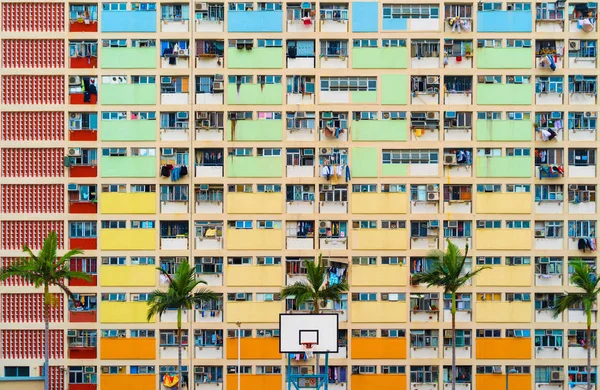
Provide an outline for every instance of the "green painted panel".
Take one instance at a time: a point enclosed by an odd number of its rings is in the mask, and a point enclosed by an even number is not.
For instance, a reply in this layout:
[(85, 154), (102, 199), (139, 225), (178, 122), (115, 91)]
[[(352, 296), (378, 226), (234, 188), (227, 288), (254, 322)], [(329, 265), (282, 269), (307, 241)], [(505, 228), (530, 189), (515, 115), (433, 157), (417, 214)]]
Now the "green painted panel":
[(111, 178), (147, 178), (156, 177), (157, 173), (157, 168), (156, 157), (152, 156), (126, 156), (122, 157), (102, 156), (100, 160), (100, 177)]
[(227, 68), (232, 69), (251, 69), (255, 68), (260, 69), (279, 69), (283, 68), (283, 48), (254, 48), (251, 50), (240, 50), (236, 48), (229, 47), (227, 51)]
[[(235, 127), (233, 141), (282, 141), (283, 124), (283, 120), (268, 120), (260, 119), (258, 120), (245, 120), (235, 121)], [(227, 140), (232, 142), (232, 121), (228, 119), (227, 126)]]
[(238, 85), (229, 83), (227, 86), (227, 103), (234, 105), (279, 105), (283, 104), (283, 84), (267, 84), (263, 85), (257, 84), (246, 84)]
[(368, 177), (378, 177), (378, 166), (379, 156), (378, 149), (374, 147), (352, 147), (351, 166), (350, 164), (351, 172), (351, 176), (359, 178)]
[(476, 176), (482, 178), (529, 178), (532, 174), (533, 161), (531, 156), (504, 156), (490, 157), (478, 156), (476, 159)]
[(102, 48), (100, 55), (100, 67), (103, 69), (155, 69), (157, 66), (157, 52), (156, 48), (136, 48), (129, 47), (125, 48)]
[(476, 95), (477, 104), (482, 105), (532, 105), (533, 84), (487, 84), (479, 83), (476, 90), (477, 96)]
[(408, 75), (390, 74), (385, 74), (381, 76), (381, 92), (382, 90), (381, 104), (386, 105), (404, 105), (408, 104)]
[(357, 121), (353, 120), (351, 126), (351, 131), (352, 141), (407, 141), (408, 121), (406, 120), (361, 120)]
[(356, 104), (364, 103), (365, 104), (376, 104), (377, 102), (377, 91), (351, 91), (351, 103)]
[(282, 177), (283, 169), (283, 157), (244, 156), (230, 156), (225, 159), (226, 176), (231, 178), (240, 177), (259, 178)]
[(406, 69), (408, 66), (408, 49), (404, 47), (384, 47), (380, 48), (356, 47), (351, 50), (352, 66), (353, 69)]
[(155, 105), (157, 100), (156, 96), (157, 90), (156, 84), (102, 84), (99, 93), (101, 105)]
[(157, 120), (104, 120), (100, 122), (100, 141), (156, 141), (156, 132)]
[(533, 68), (533, 48), (478, 48), (476, 51), (476, 66), (480, 69), (529, 69)]
[(476, 120), (476, 141), (531, 141), (532, 139), (533, 129), (531, 121), (525, 120)]
[(382, 164), (382, 177), (408, 177), (409, 165), (407, 164)]

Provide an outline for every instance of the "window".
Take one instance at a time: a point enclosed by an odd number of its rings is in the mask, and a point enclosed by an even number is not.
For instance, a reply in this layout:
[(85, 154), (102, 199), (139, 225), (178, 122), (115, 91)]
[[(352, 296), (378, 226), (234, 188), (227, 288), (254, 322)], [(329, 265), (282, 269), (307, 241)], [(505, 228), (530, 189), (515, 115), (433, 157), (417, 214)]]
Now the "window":
[(439, 16), (439, 5), (417, 4), (383, 4), (383, 19), (437, 19)]
[(376, 329), (354, 329), (356, 330), (352, 330), (352, 337), (355, 338), (375, 338), (377, 337), (377, 333)]
[(406, 336), (406, 330), (404, 329), (381, 329), (381, 337), (384, 338), (402, 338)]
[(346, 57), (348, 54), (348, 42), (340, 40), (322, 40), (320, 46), (320, 55), (324, 57)]
[(130, 225), (133, 230), (134, 229), (151, 229), (155, 228), (155, 221), (131, 220)]
[(563, 366), (535, 366), (535, 382), (541, 384), (550, 384), (552, 381), (552, 372), (557, 372), (555, 371), (563, 372)]
[(572, 202), (576, 204), (582, 202), (595, 202), (595, 195), (596, 185), (569, 185), (569, 202)]
[(531, 330), (527, 329), (507, 329), (505, 332), (506, 337), (509, 338), (527, 338), (531, 337)]
[(410, 346), (413, 347), (419, 348), (434, 347), (438, 347), (438, 340), (439, 330), (410, 330)]
[(511, 302), (515, 301), (520, 302), (530, 302), (531, 300), (531, 294), (529, 293), (506, 293), (506, 301)]
[(275, 184), (258, 184), (257, 187), (257, 192), (262, 193), (266, 193), (264, 192), (271, 193), (280, 193), (281, 191), (281, 185)]
[(267, 257), (257, 257), (257, 265), (280, 265), (281, 263), (281, 257), (275, 257), (269, 256)]
[[(500, 112), (478, 112), (477, 115), (477, 119), (482, 120), (501, 120), (502, 118), (502, 113)], [(493, 79), (490, 81), (493, 83), (500, 83), (500, 82), (499, 78), (497, 81)], [(490, 77), (495, 77), (493, 76), (487, 76)], [(496, 76), (499, 77), (501, 76)]]
[(490, 257), (478, 256), (476, 262), (477, 265), (500, 265), (501, 263), (501, 258), (500, 256), (494, 257)]
[(377, 39), (354, 39), (353, 42), (353, 47), (377, 47), (378, 43)]
[(377, 221), (373, 221), (365, 220), (363, 221), (353, 221), (353, 229), (376, 229), (377, 227)]
[(530, 257), (521, 257), (507, 256), (505, 260), (505, 264), (510, 266), (523, 265), (530, 265)]
[(80, 149), (80, 155), (76, 157), (71, 157), (71, 161), (72, 165), (76, 165), (83, 166), (81, 165), (89, 166), (93, 166), (97, 164), (97, 149)]
[(252, 265), (252, 258), (250, 257), (230, 257), (226, 260), (228, 261), (228, 265)]
[(189, 19), (189, 6), (186, 4), (167, 4), (161, 6), (161, 19), (169, 21), (180, 21)]
[(411, 58), (435, 58), (439, 57), (440, 49), (440, 41), (436, 39), (437, 40), (411, 40)]
[(574, 221), (569, 221), (569, 237), (573, 238), (590, 237), (595, 237), (595, 233), (596, 221), (576, 220)]
[(348, 20), (348, 6), (345, 4), (325, 4), (321, 3), (320, 6), (320, 19), (327, 21), (335, 21)]
[(439, 150), (388, 150), (383, 150), (382, 155), (383, 164), (438, 164)]
[(535, 273), (541, 275), (557, 275), (562, 274), (563, 270), (563, 259), (560, 257), (535, 257)]
[(97, 238), (97, 226), (96, 222), (85, 222), (69, 222), (69, 238)]
[(472, 237), (471, 229), (472, 221), (443, 221), (444, 233), (444, 238), (461, 237)]
[(472, 18), (472, 6), (469, 4), (450, 4), (445, 6), (445, 17), (448, 18), (460, 17), (462, 19), (468, 19)]
[(477, 332), (477, 337), (480, 338), (500, 338), (501, 336), (501, 330), (497, 329), (478, 329)]
[(501, 294), (499, 293), (478, 293), (477, 296), (477, 301), (501, 301)]
[(547, 76), (543, 77), (537, 77), (536, 88), (536, 93), (540, 94), (547, 93), (555, 93), (562, 94), (564, 91), (563, 83), (564, 84), (562, 76)]
[(124, 257), (102, 257), (102, 265), (126, 265), (126, 258)]
[(569, 76), (569, 92), (572, 93), (590, 94), (592, 95), (596, 93), (597, 85), (597, 76), (587, 76), (577, 75), (575, 76)]
[(506, 221), (506, 228), (509, 229), (529, 229), (530, 227), (530, 221), (516, 220), (514, 221)]
[(362, 374), (375, 374), (376, 372), (376, 366), (372, 365), (367, 366), (363, 365), (355, 365), (357, 366), (352, 366), (352, 373), (353, 375)]
[(126, 300), (126, 294), (124, 293), (102, 293), (101, 296), (101, 300), (104, 301), (108, 301), (125, 302)]
[(356, 193), (360, 192), (373, 193), (377, 192), (377, 185), (375, 184), (353, 184), (352, 187), (352, 191)]
[(30, 367), (26, 366), (8, 366), (4, 367), (4, 376), (7, 377), (29, 377), (30, 375)]
[(319, 200), (322, 202), (345, 202), (348, 200), (347, 193), (347, 186), (343, 185), (328, 186), (320, 185), (319, 192)]
[(155, 84), (156, 80), (155, 76), (131, 76), (132, 85), (133, 84)]
[(406, 294), (404, 293), (381, 293), (381, 301), (398, 302), (402, 302), (406, 301)]
[(257, 220), (257, 228), (260, 229), (281, 229), (281, 221), (267, 220)]
[(155, 336), (155, 330), (138, 330), (132, 329), (130, 332), (131, 337), (134, 338), (154, 338)]
[(264, 375), (273, 374), (280, 374), (281, 372), (281, 366), (272, 366), (268, 365), (270, 366), (256, 366), (256, 373), (257, 375), (266, 374)]
[(393, 193), (405, 193), (406, 191), (406, 185), (400, 184), (382, 184), (381, 187), (381, 192), (384, 193), (390, 192)]
[(501, 228), (501, 221), (499, 220), (481, 220), (477, 221), (477, 228), (480, 229), (497, 229)]
[(532, 151), (528, 148), (507, 148), (506, 151), (506, 156), (530, 156), (530, 151)]
[(558, 185), (553, 184), (551, 185), (535, 185), (535, 199), (537, 202), (544, 201), (563, 201), (563, 185)]
[(499, 366), (476, 366), (476, 373), (479, 374), (501, 374), (502, 372), (502, 366), (498, 365)]
[(381, 228), (384, 229), (402, 229), (406, 228), (406, 221), (392, 220), (385, 220), (381, 221)]
[(189, 200), (188, 189), (188, 185), (164, 185), (160, 187), (161, 193), (161, 202), (186, 202)]
[(124, 156), (128, 155), (127, 154), (126, 148), (103, 148), (102, 151), (102, 155), (106, 157), (112, 156), (113, 157)]
[(590, 166), (595, 165), (596, 153), (596, 149), (576, 149), (570, 148), (568, 151), (568, 161), (569, 165), (580, 166)]
[(122, 220), (116, 221), (111, 221), (103, 220), (105, 221), (101, 221), (101, 228), (104, 229), (125, 229), (126, 227), (126, 221)]
[(439, 368), (438, 366), (411, 366), (410, 381), (412, 383), (438, 383)]
[(507, 39), (506, 42), (506, 47), (509, 48), (516, 48), (531, 47), (531, 40), (519, 39)]
[(555, 308), (557, 300), (558, 300), (561, 294), (555, 293), (535, 293), (535, 310), (552, 310)]
[[(177, 339), (177, 330), (160, 330), (160, 346), (178, 346)], [(181, 341), (181, 345), (188, 345), (188, 334), (187, 330), (182, 330)]]
[(382, 256), (381, 261), (382, 265), (405, 265), (406, 261), (407, 260), (403, 257), (392, 257)]
[(278, 2), (269, 2), (259, 3), (261, 2), (257, 3), (259, 12), (260, 11), (281, 11), (282, 9), (282, 4)]
[(69, 380), (69, 384), (97, 384), (96, 366), (68, 366)]
[(257, 148), (257, 156), (274, 157), (281, 156), (281, 149), (279, 148)]
[(352, 301), (377, 301), (377, 294), (375, 293), (352, 293)]
[(394, 366), (387, 365), (383, 365), (385, 366), (381, 366), (381, 374), (405, 374), (406, 370), (407, 369), (403, 366), (392, 365)]
[(321, 91), (377, 91), (377, 77), (321, 77)]
[[(472, 341), (471, 330), (456, 330), (456, 347), (468, 347), (472, 345)], [(452, 330), (444, 330), (444, 340), (443, 338), (444, 347), (452, 347)]]
[(131, 367), (130, 365), (130, 374), (136, 375), (137, 374), (155, 374), (155, 366), (137, 366), (132, 365)]
[(256, 293), (256, 301), (259, 302), (265, 302), (280, 301), (280, 294), (276, 293)]
[(597, 41), (593, 40), (579, 40), (579, 50), (569, 50), (569, 57), (582, 58), (586, 58), (595, 59), (597, 56)]
[(597, 112), (569, 112), (568, 117), (568, 126), (569, 130), (574, 130), (595, 131), (597, 124)]

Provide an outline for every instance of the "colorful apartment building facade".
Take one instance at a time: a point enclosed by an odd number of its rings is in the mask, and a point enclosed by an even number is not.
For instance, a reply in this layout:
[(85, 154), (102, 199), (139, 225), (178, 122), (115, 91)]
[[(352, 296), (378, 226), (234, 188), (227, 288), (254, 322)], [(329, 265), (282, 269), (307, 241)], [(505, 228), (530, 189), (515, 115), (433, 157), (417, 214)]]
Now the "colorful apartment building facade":
[[(241, 356), (241, 390), (285, 388), (286, 358), (278, 352), (278, 313), (310, 309), (279, 297), (281, 287), (304, 279), (303, 260), (323, 256), (330, 266), (328, 284), (346, 278), (351, 286), (341, 303), (329, 302), (324, 310), (340, 313), (339, 352), (330, 357), (330, 390), (410, 389), (431, 390), (448, 388), (451, 377), (450, 299), (440, 290), (412, 283), (412, 276), (431, 267), (430, 250), (446, 248), (448, 239), (462, 248), (469, 244), (469, 267), (490, 266), (459, 294), (457, 322), (458, 390), (503, 390), (508, 369), (511, 390), (583, 388), (586, 379), (585, 314), (575, 307), (557, 319), (550, 314), (555, 298), (568, 290), (572, 260), (580, 258), (596, 267), (598, 63), (597, 4), (578, 1), (537, 2), (399, 1), (240, 2), (0, 0), (0, 138), (0, 247), (3, 267), (19, 257), (24, 243), (38, 250), (47, 232), (58, 232), (60, 253), (78, 247), (86, 252), (70, 265), (91, 275), (91, 282), (71, 281), (78, 302), (61, 297), (51, 313), (51, 390), (164, 389), (162, 375), (176, 373), (177, 359), (175, 312), (147, 322), (147, 293), (167, 285), (155, 267), (171, 272), (185, 259), (221, 298), (184, 313), (184, 375), (189, 389), (237, 389), (237, 357)], [(0, 379), (37, 377), (43, 362), (43, 323), (40, 291), (14, 277), (0, 286)], [(292, 366), (295, 373), (315, 371), (315, 360), (297, 356)], [(241, 346), (238, 351), (236, 322), (241, 322)], [(597, 352), (593, 349), (593, 378), (596, 382)], [(599, 329), (594, 310), (594, 333)]]

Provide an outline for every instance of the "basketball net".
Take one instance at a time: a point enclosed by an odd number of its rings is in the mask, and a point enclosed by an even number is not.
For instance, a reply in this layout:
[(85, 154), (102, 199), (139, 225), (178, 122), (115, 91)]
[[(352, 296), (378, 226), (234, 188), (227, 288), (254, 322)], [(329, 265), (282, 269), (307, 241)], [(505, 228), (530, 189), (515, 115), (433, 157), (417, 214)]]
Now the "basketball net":
[(314, 355), (312, 348), (314, 344), (315, 343), (306, 342), (308, 343), (301, 343), (303, 347), (304, 351), (305, 354), (307, 359), (312, 359)]

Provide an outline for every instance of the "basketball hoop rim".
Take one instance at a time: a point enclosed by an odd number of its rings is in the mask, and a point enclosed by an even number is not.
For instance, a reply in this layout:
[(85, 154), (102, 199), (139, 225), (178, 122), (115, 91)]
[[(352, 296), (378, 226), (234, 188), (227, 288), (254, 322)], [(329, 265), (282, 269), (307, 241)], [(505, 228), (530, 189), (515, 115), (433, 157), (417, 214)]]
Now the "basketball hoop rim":
[(314, 345), (316, 345), (316, 343), (308, 342), (302, 342), (299, 344), (301, 344), (306, 351), (307, 351), (311, 350)]

